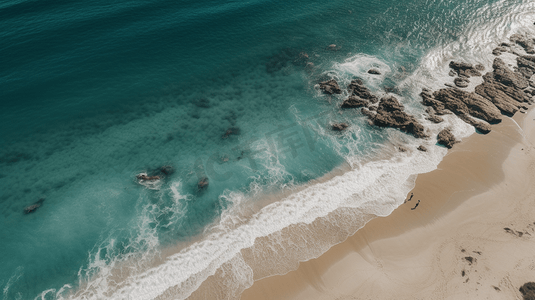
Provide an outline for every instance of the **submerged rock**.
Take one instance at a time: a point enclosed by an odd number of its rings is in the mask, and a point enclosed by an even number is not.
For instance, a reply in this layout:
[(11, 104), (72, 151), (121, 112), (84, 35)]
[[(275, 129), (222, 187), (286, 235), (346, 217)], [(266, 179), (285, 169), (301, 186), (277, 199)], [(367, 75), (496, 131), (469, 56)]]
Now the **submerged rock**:
[(352, 80), (350, 84), (348, 86), (348, 91), (350, 95), (356, 96), (369, 101), (372, 103), (376, 103), (378, 100), (378, 98), (370, 92), (368, 88), (364, 86), (363, 82), (359, 79), (355, 80)]
[(350, 96), (348, 99), (344, 100), (344, 101), (341, 106), (341, 108), (352, 108), (367, 107), (369, 104), (370, 103), (366, 100), (359, 98), (361, 97), (355, 96)]
[(34, 212), (40, 207), (41, 207), (43, 203), (45, 200), (43, 197), (36, 202), (24, 208), (24, 214), (28, 214)]
[(224, 139), (228, 138), (232, 135), (239, 135), (241, 133), (241, 129), (237, 127), (234, 127), (227, 129), (225, 133), (222, 137), (222, 139)]
[(333, 79), (330, 80), (322, 82), (319, 83), (320, 89), (325, 93), (330, 95), (335, 94), (341, 94), (341, 90), (339, 87), (338, 83)]
[(349, 127), (350, 126), (346, 123), (335, 123), (331, 125), (331, 129), (335, 131), (342, 131)]
[(201, 190), (207, 188), (209, 184), (209, 181), (207, 177), (204, 177), (200, 179), (198, 183), (198, 189)]
[(446, 128), (439, 132), (438, 136), (437, 137), (438, 143), (447, 147), (448, 148), (452, 148), (454, 144), (460, 142), (456, 140), (450, 129)]
[(364, 112), (373, 123), (375, 125), (381, 127), (390, 127), (399, 129), (404, 132), (411, 134), (418, 138), (426, 138), (428, 135), (423, 125), (418, 122), (414, 117), (404, 112), (404, 108), (395, 97), (391, 96), (382, 98), (376, 112), (372, 112), (368, 110)]

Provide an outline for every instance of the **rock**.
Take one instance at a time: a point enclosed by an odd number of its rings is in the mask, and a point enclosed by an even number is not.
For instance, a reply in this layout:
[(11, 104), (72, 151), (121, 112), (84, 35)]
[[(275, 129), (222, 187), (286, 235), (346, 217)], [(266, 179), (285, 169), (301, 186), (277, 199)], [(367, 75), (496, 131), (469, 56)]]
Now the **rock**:
[(337, 46), (334, 44), (332, 44), (328, 46), (328, 49), (333, 51), (337, 50)]
[(496, 56), (498, 56), (502, 54), (503, 52), (507, 52), (509, 50), (504, 46), (498, 46), (497, 48), (493, 49), (492, 54)]
[(361, 97), (355, 96), (350, 96), (348, 99), (344, 100), (344, 101), (341, 106), (341, 108), (352, 108), (367, 107), (369, 104), (370, 103), (366, 100), (359, 98)]
[(201, 190), (207, 188), (209, 184), (209, 181), (207, 177), (204, 177), (200, 179), (198, 183), (198, 189)]
[(481, 76), (481, 74), (472, 64), (459, 62), (451, 61), (449, 65), (451, 69), (455, 71), (458, 75), (462, 75), (467, 77), (474, 76)]
[(509, 69), (501, 59), (496, 58), (493, 65), (495, 70), (491, 73), (488, 73), (483, 76), (484, 82), (475, 88), (476, 93), (489, 100), (505, 115), (511, 116), (519, 110), (522, 102), (530, 102), (530, 97), (522, 90), (529, 86), (529, 82), (523, 75), (514, 72)]
[(337, 131), (342, 131), (349, 127), (350, 126), (346, 123), (335, 123), (331, 125), (332, 130)]
[(534, 54), (535, 52), (533, 39), (531, 39), (525, 36), (518, 34), (514, 34), (510, 36), (510, 41), (519, 45), (524, 48), (525, 52), (529, 54)]
[(358, 96), (362, 99), (368, 100), (372, 103), (376, 103), (378, 100), (378, 98), (370, 92), (368, 88), (366, 88), (361, 80), (357, 79), (358, 80), (352, 80), (350, 84), (348, 86), (348, 91), (350, 95)]
[(373, 68), (369, 70), (368, 71), (369, 74), (377, 75), (381, 75), (381, 72), (377, 69)]
[(325, 93), (330, 95), (335, 94), (341, 94), (341, 90), (339, 87), (338, 83), (333, 79), (330, 80), (322, 82), (319, 83), (320, 89)]
[(375, 106), (371, 106), (367, 108), (371, 111), (377, 111), (377, 107)]
[(376, 113), (369, 111), (365, 113), (373, 123), (375, 125), (381, 127), (390, 127), (399, 129), (404, 132), (411, 134), (418, 138), (424, 138), (428, 137), (425, 128), (412, 116), (404, 112), (404, 108), (394, 96), (387, 96), (382, 98), (377, 109)]
[(438, 143), (447, 147), (448, 148), (452, 148), (454, 144), (460, 142), (456, 140), (450, 129), (446, 128), (439, 132), (437, 139)]
[(460, 77), (454, 79), (454, 83), (457, 87), (464, 88), (468, 87), (470, 81), (468, 79)]
[(141, 173), (136, 176), (137, 179), (144, 181), (153, 181), (161, 179), (159, 178), (161, 177), (156, 175), (152, 176), (148, 176), (147, 174)]
[(477, 70), (480, 71), (484, 71), (485, 69), (485, 67), (481, 64), (477, 64), (473, 67)]
[(228, 138), (232, 135), (239, 135), (241, 132), (240, 128), (236, 127), (231, 128), (227, 129), (225, 133), (222, 137), (224, 139)]
[(43, 203), (45, 200), (43, 197), (36, 202), (24, 208), (24, 214), (28, 214), (34, 212), (40, 207), (41, 207)]
[(423, 152), (427, 152), (428, 151), (426, 147), (422, 145), (421, 145), (416, 149)]
[(432, 114), (436, 113), (438, 115), (443, 115), (448, 113), (445, 109), (445, 105), (441, 102), (436, 100), (433, 95), (431, 91), (428, 89), (424, 88), (421, 93), (420, 95), (423, 99), (422, 104), (429, 107), (433, 109), (433, 113), (427, 113)]
[(482, 121), (477, 120), (473, 118), (468, 115), (462, 114), (464, 115), (459, 115), (460, 118), (467, 123), (475, 127), (476, 130), (483, 134), (488, 134), (491, 130), (491, 126), (487, 123), (485, 123)]
[[(442, 104), (447, 109), (451, 111), (457, 115), (466, 114), (473, 116), (486, 121), (491, 124), (493, 124), (501, 122), (501, 116), (500, 112), (493, 103), (477, 94), (452, 88), (446, 88), (435, 92), (433, 95), (434, 99)], [(438, 112), (437, 106), (433, 108)]]
[(449, 76), (454, 77), (457, 75), (455, 71), (451, 70), (450, 70), (448, 74)]
[(523, 300), (535, 300), (535, 282), (527, 282), (519, 288), (519, 290), (522, 294), (523, 296)]
[(535, 74), (535, 61), (531, 60), (533, 58), (529, 56), (520, 56), (518, 57), (517, 58), (518, 70), (524, 77), (528, 79)]
[(401, 152), (407, 152), (408, 150), (406, 147), (402, 146), (398, 146), (398, 150)]
[(175, 171), (173, 167), (169, 165), (164, 166), (160, 167), (159, 171), (165, 175), (170, 175), (174, 173)]
[(444, 121), (444, 119), (436, 115), (431, 115), (426, 118), (426, 119), (434, 123), (440, 123)]

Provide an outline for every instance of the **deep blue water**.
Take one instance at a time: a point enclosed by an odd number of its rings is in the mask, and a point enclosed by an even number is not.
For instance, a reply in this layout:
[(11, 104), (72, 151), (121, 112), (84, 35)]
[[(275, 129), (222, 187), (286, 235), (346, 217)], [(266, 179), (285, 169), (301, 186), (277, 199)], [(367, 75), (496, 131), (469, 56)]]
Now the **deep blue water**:
[[(370, 127), (357, 111), (340, 111), (335, 100), (322, 95), (313, 86), (321, 80), (333, 76), (345, 83), (358, 76), (357, 72), (344, 72), (332, 66), (358, 54), (355, 65), (385, 67), (380, 82), (361, 76), (374, 92), (396, 85), (416, 70), (423, 56), (433, 49), (456, 41), (473, 20), (470, 16), (479, 9), (499, 5), (495, 12), (482, 17), (482, 22), (504, 14), (526, 1), (428, 1), (364, 1), (360, 0), (306, 1), (58, 1), (3, 1), (0, 5), (0, 215), (0, 290), (4, 299), (33, 299), (47, 289), (46, 299), (51, 299), (66, 283), (74, 289), (99, 270), (99, 263), (109, 264), (127, 257), (155, 255), (161, 248), (196, 237), (217, 221), (221, 213), (233, 205), (228, 196), (233, 191), (253, 195), (287, 189), (320, 177), (355, 156), (370, 159), (388, 137), (386, 131)], [(139, 185), (135, 177), (139, 172), (151, 172), (163, 166), (171, 166), (174, 171), (155, 186)], [(329, 124), (335, 121), (349, 122), (353, 129), (343, 134), (330, 132)], [(23, 215), (23, 208), (41, 199), (45, 199), (42, 206), (32, 214)], [(198, 181), (205, 177), (209, 180), (208, 188), (198, 189)], [(330, 43), (336, 45), (336, 52), (329, 48)]]

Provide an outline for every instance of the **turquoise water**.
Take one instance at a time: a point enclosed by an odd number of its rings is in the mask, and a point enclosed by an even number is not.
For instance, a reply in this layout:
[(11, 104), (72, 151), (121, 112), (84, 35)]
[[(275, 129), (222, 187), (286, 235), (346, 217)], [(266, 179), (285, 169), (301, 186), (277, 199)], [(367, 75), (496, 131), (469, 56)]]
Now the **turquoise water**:
[[(395, 86), (408, 107), (415, 110), (418, 102), (411, 85), (400, 85), (421, 68), (421, 63), (430, 52), (459, 41), (463, 35), (528, 5), (529, 1), (327, 1), (140, 1), (32, 1), (3, 1), (0, 5), (0, 183), (0, 284), (3, 299), (59, 298), (90, 284), (108, 267), (136, 259), (141, 270), (160, 255), (162, 249), (203, 238), (236, 203), (233, 197), (237, 192), (251, 202), (265, 194), (287, 191), (319, 178), (340, 165), (357, 166), (359, 162), (372, 160), (397, 132), (369, 127), (359, 111), (339, 111), (340, 98), (323, 96), (314, 86), (319, 80), (334, 77), (343, 85), (359, 77), (376, 93)], [(154, 184), (139, 184), (135, 175), (169, 165), (175, 171)], [(352, 125), (346, 133), (330, 132), (329, 123), (345, 121)], [(25, 215), (23, 209), (42, 198), (46, 199), (36, 212)], [(376, 79), (365, 74), (369, 67), (379, 67), (385, 74)], [(199, 190), (198, 181), (207, 176), (209, 187)]]

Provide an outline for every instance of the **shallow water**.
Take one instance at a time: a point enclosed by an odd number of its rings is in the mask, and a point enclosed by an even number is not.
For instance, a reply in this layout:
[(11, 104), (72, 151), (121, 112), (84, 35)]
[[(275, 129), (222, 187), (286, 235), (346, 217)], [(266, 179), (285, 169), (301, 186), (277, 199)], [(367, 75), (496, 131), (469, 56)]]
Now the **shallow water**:
[[(156, 0), (114, 3), (71, 1), (6, 1), (0, 4), (0, 54), (2, 65), (0, 72), (0, 225), (0, 283), (3, 299), (62, 298), (154, 298), (172, 286), (180, 286), (180, 295), (187, 297), (225, 262), (238, 274), (247, 269), (255, 279), (264, 275), (235, 256), (241, 250), (293, 224), (309, 224), (343, 208), (374, 207), (373, 214), (386, 214), (402, 202), (415, 174), (434, 169), (446, 150), (436, 146), (428, 153), (393, 154), (391, 143), (422, 144), (397, 130), (372, 128), (358, 111), (338, 109), (344, 95), (333, 97), (322, 95), (314, 85), (325, 78), (336, 78), (343, 88), (354, 78), (360, 78), (378, 95), (396, 86), (398, 97), (412, 114), (423, 120), (418, 94), (422, 87), (440, 87), (449, 59), (459, 58), (491, 65), (490, 50), (510, 33), (532, 24), (535, 8), (530, 1), (348, 1), (236, 2), (198, 1), (194, 3)], [(312, 257), (337, 242), (333, 239), (299, 257), (281, 247), (277, 253), (287, 265)], [(142, 172), (154, 173), (163, 166), (171, 166), (175, 172), (152, 184), (140, 184), (134, 176)], [(460, 137), (473, 133), (473, 129), (452, 118), (445, 125), (428, 125), (433, 132), (449, 124)], [(342, 134), (330, 131), (329, 124), (344, 121), (352, 126)], [(342, 165), (347, 173), (325, 183), (323, 177)], [(42, 198), (46, 201), (33, 213), (25, 215), (23, 209)], [(380, 68), (382, 76), (366, 74), (370, 67)], [(340, 224), (349, 235), (358, 225)], [(210, 185), (199, 190), (198, 182), (206, 177)], [(278, 202), (281, 190), (288, 197)]]

